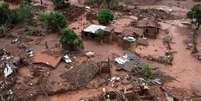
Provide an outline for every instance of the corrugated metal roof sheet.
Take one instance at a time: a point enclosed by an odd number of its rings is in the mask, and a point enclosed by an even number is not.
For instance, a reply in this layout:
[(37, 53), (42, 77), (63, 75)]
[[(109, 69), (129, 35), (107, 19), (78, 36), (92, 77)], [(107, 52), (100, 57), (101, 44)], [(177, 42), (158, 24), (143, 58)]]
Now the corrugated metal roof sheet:
[(106, 26), (98, 25), (93, 24), (89, 26), (85, 29), (84, 28), (84, 32), (94, 33), (95, 34), (99, 29), (104, 30), (106, 29)]

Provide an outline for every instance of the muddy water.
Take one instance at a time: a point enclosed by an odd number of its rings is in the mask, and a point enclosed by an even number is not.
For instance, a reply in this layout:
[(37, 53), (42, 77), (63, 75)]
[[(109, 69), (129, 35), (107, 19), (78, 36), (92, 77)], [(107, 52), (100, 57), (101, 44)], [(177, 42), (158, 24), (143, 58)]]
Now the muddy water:
[(168, 21), (167, 23), (163, 23), (161, 24), (164, 29), (168, 29), (173, 36), (173, 41), (176, 43), (172, 45), (173, 50), (177, 51), (178, 52), (174, 55), (174, 59), (173, 64), (170, 68), (164, 68), (160, 70), (164, 71), (167, 74), (175, 78), (177, 80), (167, 84), (168, 87), (173, 87), (185, 89), (190, 93), (192, 93), (192, 91), (199, 92), (201, 92), (201, 73), (200, 75), (201, 69), (201, 63), (192, 57), (192, 56), (189, 50), (186, 49), (186, 44), (185, 46), (184, 41), (187, 37), (188, 29), (183, 26), (181, 26), (181, 22), (179, 21)]

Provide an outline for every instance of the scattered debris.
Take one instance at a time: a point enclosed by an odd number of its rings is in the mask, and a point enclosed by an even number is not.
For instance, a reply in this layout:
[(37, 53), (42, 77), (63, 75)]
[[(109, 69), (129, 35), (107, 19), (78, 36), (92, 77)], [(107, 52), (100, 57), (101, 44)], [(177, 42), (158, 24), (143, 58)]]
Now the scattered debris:
[(90, 52), (86, 52), (85, 54), (87, 57), (91, 57), (95, 56), (95, 52), (89, 51)]
[(201, 52), (200, 52), (193, 54), (193, 56), (199, 60), (201, 60)]
[(27, 48), (26, 47), (25, 52), (28, 56), (29, 57), (33, 57), (34, 55), (33, 54), (33, 50), (29, 48)]
[(4, 76), (7, 77), (13, 73), (13, 71), (11, 67), (7, 64), (6, 63), (6, 67), (4, 69)]
[(67, 63), (71, 63), (72, 61), (68, 55), (64, 55), (64, 61)]
[(129, 36), (128, 37), (124, 37), (123, 39), (131, 43), (133, 43), (137, 40), (133, 37)]
[(161, 79), (155, 79), (153, 80), (152, 80), (149, 82), (155, 85), (161, 85), (162, 84)]

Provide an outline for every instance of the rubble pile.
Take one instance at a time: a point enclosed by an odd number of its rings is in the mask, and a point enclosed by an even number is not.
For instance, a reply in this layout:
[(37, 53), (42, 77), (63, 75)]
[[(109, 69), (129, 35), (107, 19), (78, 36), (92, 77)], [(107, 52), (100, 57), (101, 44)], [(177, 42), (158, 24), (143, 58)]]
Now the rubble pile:
[(157, 62), (163, 64), (168, 65), (172, 65), (172, 64), (174, 57), (172, 52), (171, 54), (167, 54), (162, 56), (155, 57), (150, 55), (148, 56), (143, 57), (148, 60)]
[(12, 100), (13, 101), (15, 98), (14, 90), (13, 89), (13, 85), (14, 85), (16, 80), (15, 76), (14, 76), (17, 69), (18, 69), (15, 65), (14, 58), (8, 51), (4, 49), (0, 49), (0, 96), (2, 101), (8, 101)]
[[(162, 87), (154, 85), (151, 85), (151, 81), (152, 82), (155, 80), (147, 81), (142, 78), (138, 78), (140, 79), (135, 79), (134, 81), (126, 85), (122, 86), (123, 88), (118, 89), (118, 88), (109, 89), (105, 88), (103, 88), (103, 92), (100, 95), (89, 98), (83, 101), (106, 101), (110, 100), (119, 101), (167, 101), (177, 101), (179, 100), (175, 98), (168, 94)], [(130, 80), (132, 81), (132, 79)]]
[(152, 17), (162, 19), (169, 19), (174, 17), (172, 16), (166, 12), (162, 10), (156, 9), (132, 9), (131, 11), (133, 15), (137, 16), (139, 19), (150, 17)]
[(145, 64), (141, 58), (134, 54), (129, 53), (125, 55), (124, 56), (115, 58), (115, 62), (119, 63), (118, 64), (117, 63), (118, 69), (122, 69), (127, 71), (130, 72), (137, 72), (142, 69), (142, 68), (144, 65)]

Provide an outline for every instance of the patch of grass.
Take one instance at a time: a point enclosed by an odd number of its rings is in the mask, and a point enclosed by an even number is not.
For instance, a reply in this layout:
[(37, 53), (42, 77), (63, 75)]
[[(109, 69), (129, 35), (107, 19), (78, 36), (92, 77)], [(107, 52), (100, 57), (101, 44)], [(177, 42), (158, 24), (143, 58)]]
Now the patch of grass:
[(151, 66), (147, 64), (145, 64), (142, 69), (142, 74), (145, 79), (152, 79), (154, 74), (154, 72)]

